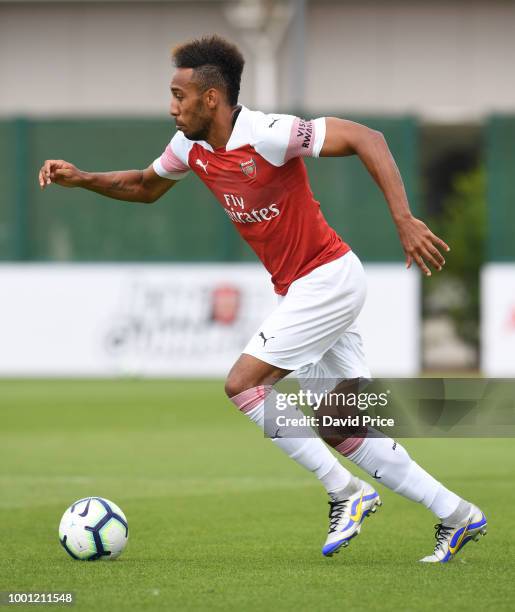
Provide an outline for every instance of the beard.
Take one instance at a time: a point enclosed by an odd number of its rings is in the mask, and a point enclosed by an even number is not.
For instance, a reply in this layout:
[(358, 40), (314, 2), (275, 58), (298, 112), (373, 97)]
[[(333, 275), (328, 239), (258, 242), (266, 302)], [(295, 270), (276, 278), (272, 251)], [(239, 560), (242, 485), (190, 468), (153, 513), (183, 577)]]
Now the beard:
[(188, 139), (194, 141), (204, 141), (207, 139), (209, 132), (209, 126), (205, 127), (199, 128), (192, 131), (187, 131), (187, 132), (183, 130), (184, 136)]
[(190, 140), (203, 141), (207, 140), (212, 122), (211, 116), (206, 116), (202, 100), (198, 100), (195, 111), (195, 114), (197, 118), (196, 125), (187, 131), (183, 131), (184, 135)]

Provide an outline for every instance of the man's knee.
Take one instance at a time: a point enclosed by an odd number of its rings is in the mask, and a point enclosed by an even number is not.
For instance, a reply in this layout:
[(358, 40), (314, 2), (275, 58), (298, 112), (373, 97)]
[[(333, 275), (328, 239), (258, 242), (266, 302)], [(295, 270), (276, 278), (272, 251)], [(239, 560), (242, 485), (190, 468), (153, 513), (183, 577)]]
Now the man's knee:
[(252, 388), (253, 385), (246, 381), (245, 381), (244, 377), (236, 373), (231, 372), (228, 376), (225, 382), (225, 392), (228, 398), (232, 398), (249, 389)]
[(225, 391), (229, 398), (259, 386), (271, 386), (290, 372), (266, 363), (250, 355), (242, 354), (230, 371), (225, 384)]
[(260, 376), (260, 373), (242, 369), (235, 367), (231, 371), (227, 377), (225, 384), (225, 392), (230, 399), (246, 391), (263, 387), (270, 387), (274, 384), (275, 380), (271, 380), (267, 377)]

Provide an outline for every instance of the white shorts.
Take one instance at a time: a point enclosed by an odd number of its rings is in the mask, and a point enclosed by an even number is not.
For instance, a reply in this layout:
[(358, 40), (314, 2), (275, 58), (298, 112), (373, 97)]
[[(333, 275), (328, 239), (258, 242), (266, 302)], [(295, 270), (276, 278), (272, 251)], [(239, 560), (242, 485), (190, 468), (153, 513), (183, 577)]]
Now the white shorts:
[(350, 251), (340, 258), (320, 267), (292, 283), (286, 296), (280, 296), (278, 306), (264, 321), (243, 351), (271, 365), (296, 372), (298, 378), (344, 378), (371, 377), (366, 363), (360, 334), (355, 321), (363, 305), (366, 294), (366, 279), (362, 264), (354, 252)]

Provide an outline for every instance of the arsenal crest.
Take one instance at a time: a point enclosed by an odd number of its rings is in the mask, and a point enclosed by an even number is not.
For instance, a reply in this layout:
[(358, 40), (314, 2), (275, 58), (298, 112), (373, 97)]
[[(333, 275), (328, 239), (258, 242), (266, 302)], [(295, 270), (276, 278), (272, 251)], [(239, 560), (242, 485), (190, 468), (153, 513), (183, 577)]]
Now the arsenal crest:
[(245, 161), (240, 163), (240, 167), (243, 173), (250, 178), (254, 178), (257, 170), (255, 161), (251, 158), (247, 161)]

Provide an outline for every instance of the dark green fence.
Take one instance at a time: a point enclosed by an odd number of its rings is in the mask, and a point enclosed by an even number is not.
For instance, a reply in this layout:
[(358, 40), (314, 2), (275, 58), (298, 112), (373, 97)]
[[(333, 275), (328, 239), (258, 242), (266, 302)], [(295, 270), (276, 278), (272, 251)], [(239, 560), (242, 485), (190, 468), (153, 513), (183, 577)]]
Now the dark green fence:
[(488, 191), (488, 226), (487, 257), (489, 261), (515, 261), (515, 116), (494, 116), (489, 120), (486, 130), (486, 150)]
[[(0, 121), (0, 259), (16, 259), (18, 254), (16, 242), (16, 227), (21, 225), (20, 220), (15, 220), (15, 214), (18, 209), (18, 199), (21, 194), (16, 194), (16, 189), (22, 181), (21, 172), (16, 176), (16, 159), (17, 153), (15, 149), (17, 141), (14, 122)], [(24, 184), (28, 183), (23, 179)]]
[[(87, 170), (112, 170), (144, 167), (161, 153), (173, 133), (173, 123), (165, 120), (62, 119), (56, 120), (18, 120), (0, 123), (0, 258), (5, 260), (108, 261), (230, 261), (253, 260), (255, 256), (242, 241), (213, 196), (195, 176), (188, 177), (153, 206), (116, 202), (86, 191), (52, 186), (41, 193), (37, 181), (37, 171), (45, 158), (64, 158)], [(330, 222), (363, 259), (383, 261), (403, 260), (403, 255), (382, 194), (356, 158), (307, 160), (314, 192)], [(378, 119), (361, 117), (356, 119), (384, 133), (399, 164), (414, 212), (418, 210), (417, 183), (417, 126), (412, 119)]]

